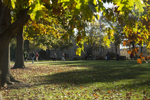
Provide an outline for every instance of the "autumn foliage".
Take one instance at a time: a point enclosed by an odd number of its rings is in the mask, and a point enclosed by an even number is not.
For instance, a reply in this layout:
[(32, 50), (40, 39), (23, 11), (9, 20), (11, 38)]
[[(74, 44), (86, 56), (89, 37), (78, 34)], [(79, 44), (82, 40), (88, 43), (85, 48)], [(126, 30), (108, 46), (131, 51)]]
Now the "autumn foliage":
[[(147, 16), (150, 14), (149, 7), (149, 2), (145, 1), (142, 2), (145, 2), (141, 5), (141, 9), (139, 6), (140, 5), (134, 5), (133, 9), (132, 7), (132, 12), (130, 8), (125, 9), (123, 5), (125, 5), (127, 4), (122, 2), (115, 4), (118, 5), (118, 4), (121, 6), (113, 7), (114, 10), (108, 9), (106, 10), (105, 17), (113, 22), (115, 21), (113, 20), (117, 20), (119, 26), (121, 26), (123, 31), (122, 31), (118, 34), (122, 35), (122, 37), (123, 43), (122, 41), (123, 46), (128, 46), (130, 47), (128, 51), (127, 50), (128, 54), (134, 53), (132, 54), (139, 56), (137, 62), (142, 63), (142, 60), (147, 61), (144, 58), (148, 59), (146, 58), (149, 58), (145, 56), (143, 59), (140, 54), (140, 56), (136, 54), (140, 53), (139, 52), (139, 46), (143, 47), (143, 45), (146, 45), (146, 48), (150, 48), (150, 29), (150, 17)], [(134, 2), (136, 3), (140, 2), (138, 1)], [(132, 3), (132, 1), (129, 2)], [(112, 30), (114, 30), (113, 27)], [(110, 39), (109, 39), (109, 40), (113, 41)], [(137, 11), (138, 10), (140, 11)], [(124, 12), (125, 11), (127, 12)], [(117, 34), (117, 31), (116, 32)]]

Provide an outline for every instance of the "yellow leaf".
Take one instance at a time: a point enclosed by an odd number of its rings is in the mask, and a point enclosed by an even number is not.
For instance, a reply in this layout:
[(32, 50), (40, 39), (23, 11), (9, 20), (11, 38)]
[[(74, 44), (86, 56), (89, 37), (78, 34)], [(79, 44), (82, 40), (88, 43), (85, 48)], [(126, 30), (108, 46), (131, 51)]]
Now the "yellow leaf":
[(76, 56), (77, 55), (81, 56), (81, 48), (77, 48), (76, 52)]
[(15, 8), (15, 4), (16, 0), (11, 0), (12, 9), (13, 8)]
[(123, 43), (124, 47), (125, 46), (127, 42), (125, 40)]
[(139, 56), (142, 56), (143, 54), (144, 53), (140, 53)]
[(131, 54), (131, 51), (129, 49), (128, 54)]
[(137, 63), (138, 63), (142, 64), (142, 60), (141, 59), (137, 59)]

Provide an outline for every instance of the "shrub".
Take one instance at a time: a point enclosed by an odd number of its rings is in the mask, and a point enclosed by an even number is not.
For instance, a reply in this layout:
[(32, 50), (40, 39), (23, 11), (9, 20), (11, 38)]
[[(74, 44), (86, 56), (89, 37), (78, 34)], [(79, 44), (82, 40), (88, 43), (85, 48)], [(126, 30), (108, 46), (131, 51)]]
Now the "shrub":
[(126, 60), (126, 56), (119, 56), (119, 60)]
[(105, 60), (105, 57), (98, 57), (94, 60)]
[(109, 53), (110, 55), (111, 60), (113, 57), (113, 59), (116, 58), (116, 53), (112, 52)]

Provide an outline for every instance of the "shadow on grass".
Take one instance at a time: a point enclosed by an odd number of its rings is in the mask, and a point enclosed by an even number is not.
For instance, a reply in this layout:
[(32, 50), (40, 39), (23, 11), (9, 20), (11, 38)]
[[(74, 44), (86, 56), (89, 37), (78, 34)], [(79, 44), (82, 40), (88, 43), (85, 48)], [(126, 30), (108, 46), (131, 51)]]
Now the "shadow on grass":
[[(150, 65), (146, 64), (138, 64), (134, 61), (135, 62), (125, 61), (118, 61), (120, 62), (115, 61), (111, 61), (109, 62), (105, 61), (101, 62), (95, 61), (84, 61), (86, 62), (80, 61), (75, 61), (74, 63), (70, 62), (60, 62), (56, 64), (59, 65), (63, 65), (61, 64), (68, 65), (70, 66), (68, 67), (76, 67), (78, 64), (78, 67), (86, 67), (86, 69), (82, 69), (70, 71), (60, 73), (52, 74), (54, 75), (39, 76), (35, 78), (38, 78), (40, 80), (44, 79), (45, 81), (37, 84), (37, 85), (48, 84), (61, 84), (63, 83), (80, 85), (93, 83), (98, 82), (111, 82), (128, 79), (136, 79), (142, 75), (147, 75), (147, 72), (150, 72), (150, 68), (147, 67)], [(144, 83), (139, 83), (139, 85), (144, 85)], [(51, 65), (55, 64), (56, 63), (51, 63)]]
[(73, 61), (60, 61), (52, 62), (54, 61), (48, 62), (40, 62), (36, 64), (52, 65), (61, 65), (74, 67), (78, 66), (79, 67), (88, 66), (86, 67), (91, 67), (91, 65), (94, 66), (123, 66), (123, 64), (126, 64), (124, 66), (129, 65), (127, 64), (132, 65), (137, 64), (135, 61), (131, 63), (129, 60), (125, 61), (121, 60), (123, 61), (110, 60), (112, 61), (100, 60), (101, 61), (97, 60), (77, 60)]

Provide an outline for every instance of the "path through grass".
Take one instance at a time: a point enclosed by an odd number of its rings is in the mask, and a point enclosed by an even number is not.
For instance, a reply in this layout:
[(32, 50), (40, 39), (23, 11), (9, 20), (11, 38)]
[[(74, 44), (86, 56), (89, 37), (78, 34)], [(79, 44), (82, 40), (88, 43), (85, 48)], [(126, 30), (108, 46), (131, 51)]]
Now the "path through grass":
[(16, 83), (13, 85), (8, 86), (8, 87), (3, 89), (2, 93), (5, 99), (8, 100), (107, 100), (105, 99), (112, 100), (130, 100), (128, 99), (135, 100), (149, 100), (150, 98), (150, 64), (148, 63), (139, 64), (138, 65), (136, 61), (100, 61), (84, 61), (81, 60), (77, 61), (69, 61), (63, 62), (59, 61), (55, 62), (51, 61), (41, 62), (37, 62), (34, 64), (28, 64), (26, 65), (27, 69), (11, 69), (12, 73), (15, 78), (21, 81), (21, 83)]

